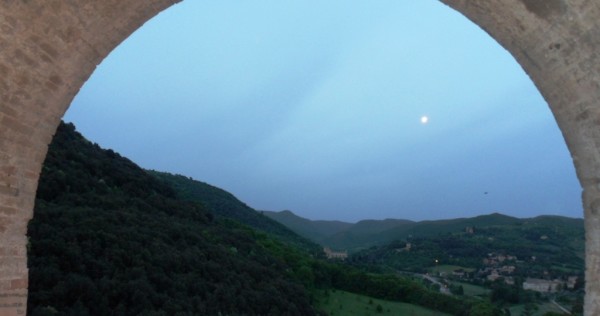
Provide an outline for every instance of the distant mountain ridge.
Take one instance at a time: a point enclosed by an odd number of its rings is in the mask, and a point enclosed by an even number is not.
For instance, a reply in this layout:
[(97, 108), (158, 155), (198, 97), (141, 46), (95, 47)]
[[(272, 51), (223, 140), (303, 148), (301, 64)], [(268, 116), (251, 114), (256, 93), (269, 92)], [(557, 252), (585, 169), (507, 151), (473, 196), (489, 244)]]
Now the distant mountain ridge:
[(317, 242), (333, 234), (345, 231), (355, 224), (339, 221), (315, 220), (310, 220), (296, 215), (292, 212), (288, 210), (285, 210), (280, 212), (262, 211), (264, 215), (286, 226), (298, 234), (316, 242)]
[(539, 225), (559, 226), (564, 229), (583, 230), (583, 219), (545, 215), (532, 218), (526, 218), (522, 219), (496, 213), (468, 218), (459, 218), (455, 219), (416, 221), (396, 219), (372, 220), (363, 220), (354, 224), (340, 221), (310, 220), (296, 215), (290, 211), (274, 212), (263, 210), (263, 214), (287, 226), (298, 234), (324, 246), (339, 250), (358, 251), (372, 246), (385, 244), (393, 241), (410, 237), (432, 237), (440, 234), (464, 231), (467, 227), (480, 228), (498, 226), (511, 226), (528, 224)]

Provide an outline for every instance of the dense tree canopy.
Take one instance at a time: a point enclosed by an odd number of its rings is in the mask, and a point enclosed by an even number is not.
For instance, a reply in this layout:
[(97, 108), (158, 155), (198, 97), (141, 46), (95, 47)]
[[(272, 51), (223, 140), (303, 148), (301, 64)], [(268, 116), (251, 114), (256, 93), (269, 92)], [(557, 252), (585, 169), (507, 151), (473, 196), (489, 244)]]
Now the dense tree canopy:
[(28, 311), (33, 315), (315, 315), (305, 287), (289, 271), (285, 261), (273, 255), (264, 244), (277, 242), (242, 225), (226, 221), (215, 221), (212, 214), (199, 203), (179, 200), (171, 187), (110, 150), (103, 150), (86, 140), (74, 130), (74, 125), (61, 124), (51, 146), (41, 175), (34, 217), (29, 226), (30, 250), (29, 254), (30, 280)]

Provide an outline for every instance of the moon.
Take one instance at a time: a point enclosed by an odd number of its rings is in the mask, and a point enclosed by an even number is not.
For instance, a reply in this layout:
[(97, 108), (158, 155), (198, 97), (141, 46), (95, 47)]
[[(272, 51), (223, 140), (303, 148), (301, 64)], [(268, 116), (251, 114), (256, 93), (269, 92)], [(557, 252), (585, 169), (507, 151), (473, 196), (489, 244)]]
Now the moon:
[(427, 124), (429, 120), (428, 116), (422, 116), (420, 119), (421, 123), (423, 124)]

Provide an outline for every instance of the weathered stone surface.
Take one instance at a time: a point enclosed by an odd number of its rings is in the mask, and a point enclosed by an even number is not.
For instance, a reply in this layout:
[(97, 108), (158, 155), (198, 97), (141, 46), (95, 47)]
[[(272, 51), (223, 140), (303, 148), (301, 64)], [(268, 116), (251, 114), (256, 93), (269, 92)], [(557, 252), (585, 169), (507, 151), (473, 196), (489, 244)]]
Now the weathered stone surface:
[[(38, 175), (50, 141), (61, 118), (77, 92), (104, 57), (147, 20), (178, 1), (170, 0), (82, 0), (76, 1), (54, 0), (36, 0), (26, 1), (0, 0), (0, 316), (25, 314), (27, 275), (25, 249), (26, 223), (31, 218)], [(586, 279), (595, 281), (600, 275), (600, 122), (600, 2), (594, 0), (440, 0), (466, 16), (482, 28), (511, 53), (532, 79), (548, 103), (558, 123), (572, 156), (583, 191), (586, 227)], [(585, 315), (600, 315), (600, 282), (586, 282)]]
[(0, 316), (22, 316), (26, 315), (27, 294), (26, 290), (21, 292), (3, 292), (3, 294), (0, 294)]

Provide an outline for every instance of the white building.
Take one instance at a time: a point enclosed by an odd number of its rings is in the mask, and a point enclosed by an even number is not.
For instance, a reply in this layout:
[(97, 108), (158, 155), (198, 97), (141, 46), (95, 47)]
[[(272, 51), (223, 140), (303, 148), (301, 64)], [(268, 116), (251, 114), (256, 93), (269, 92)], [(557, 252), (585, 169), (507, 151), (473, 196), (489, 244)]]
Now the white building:
[(558, 280), (548, 280), (531, 278), (527, 278), (525, 282), (523, 282), (523, 289), (527, 290), (531, 290), (543, 293), (554, 293), (561, 289), (565, 282)]
[(328, 259), (339, 259), (343, 260), (347, 258), (348, 256), (348, 255), (347, 251), (341, 252), (336, 252), (327, 247), (325, 247), (324, 250), (325, 254)]

